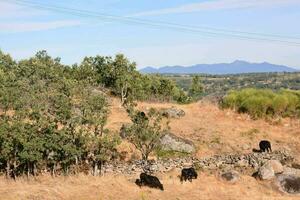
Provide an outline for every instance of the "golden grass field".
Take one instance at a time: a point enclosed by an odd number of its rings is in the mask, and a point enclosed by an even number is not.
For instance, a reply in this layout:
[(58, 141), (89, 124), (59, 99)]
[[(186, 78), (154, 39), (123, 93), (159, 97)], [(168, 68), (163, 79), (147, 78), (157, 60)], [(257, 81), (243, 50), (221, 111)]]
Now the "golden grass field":
[(81, 175), (77, 176), (52, 178), (49, 176), (43, 176), (39, 177), (35, 180), (20, 179), (16, 181), (1, 179), (0, 184), (0, 200), (7, 200), (27, 199), (34, 200), (58, 200), (62, 199), (79, 200), (111, 200), (115, 199), (126, 200), (155, 200), (157, 199), (164, 200), (168, 199), (173, 200), (219, 200), (231, 200), (235, 199), (240, 200), (273, 200), (289, 199), (294, 200), (299, 199), (299, 196), (292, 196), (278, 192), (275, 184), (268, 182), (264, 182), (258, 181), (249, 176), (244, 176), (235, 184), (226, 183), (218, 179), (216, 175), (202, 174), (195, 180), (192, 183), (188, 182), (181, 184), (177, 176), (180, 171), (177, 170), (163, 175), (158, 175), (164, 185), (165, 191), (155, 190), (157, 189), (141, 188), (137, 187), (134, 183), (136, 176), (108, 175), (101, 177), (96, 177)]
[[(227, 200), (235, 199), (240, 200), (248, 200), (256, 199), (267, 200), (272, 199), (276, 200), (283, 199), (300, 199), (300, 197), (286, 194), (278, 191), (276, 184), (266, 181), (259, 181), (249, 176), (242, 176), (240, 180), (234, 184), (227, 183), (220, 180), (216, 174), (205, 172), (200, 173), (199, 178), (191, 183), (181, 184), (178, 178), (180, 171), (176, 169), (166, 174), (157, 174), (163, 183), (165, 188), (163, 192), (155, 189), (141, 188), (137, 187), (134, 182), (138, 175), (127, 176), (123, 175), (111, 175), (107, 174), (101, 177), (94, 177), (85, 175), (81, 175), (66, 177), (59, 177), (53, 178), (46, 175), (40, 176), (35, 179), (31, 179), (21, 178), (16, 181), (0, 178), (0, 200), (16, 200), (20, 199), (45, 200), (49, 199), (92, 200), (108, 200), (112, 199), (137, 200), (152, 200), (159, 199), (163, 200), (167, 199), (176, 200), (216, 199)], [(216, 154), (231, 153), (247, 153), (252, 151), (252, 148), (258, 148), (258, 142), (262, 139), (267, 139), (271, 141), (274, 150), (283, 148), (292, 152), (299, 163), (300, 159), (300, 120), (288, 119), (275, 120), (271, 122), (264, 120), (252, 120), (246, 115), (241, 115), (228, 110), (221, 110), (216, 106), (207, 102), (199, 102), (188, 105), (177, 105), (166, 103), (139, 103), (139, 108), (145, 110), (151, 107), (159, 108), (175, 106), (184, 110), (186, 114), (182, 119), (170, 119), (171, 131), (177, 135), (193, 141), (197, 147), (196, 157), (203, 157)], [(112, 98), (111, 105), (111, 112), (107, 127), (113, 130), (118, 131), (122, 124), (130, 121), (124, 109), (120, 107), (118, 100)], [(134, 148), (125, 142), (120, 145), (121, 151), (135, 152)]]

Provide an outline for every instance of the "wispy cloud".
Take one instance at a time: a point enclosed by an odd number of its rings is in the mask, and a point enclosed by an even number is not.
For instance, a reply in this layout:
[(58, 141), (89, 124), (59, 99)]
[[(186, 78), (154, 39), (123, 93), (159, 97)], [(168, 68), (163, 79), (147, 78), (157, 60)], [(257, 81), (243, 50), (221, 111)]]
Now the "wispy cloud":
[(13, 33), (24, 32), (39, 31), (69, 27), (80, 25), (82, 23), (78, 20), (57, 20), (53, 21), (49, 20), (41, 22), (42, 21), (36, 21), (37, 16), (47, 16), (51, 14), (46, 11), (38, 10), (33, 8), (27, 7), (22, 6), (17, 4), (4, 2), (0, 2), (0, 33)]
[(28, 17), (33, 16), (46, 14), (48, 12), (44, 11), (41, 11), (33, 8), (25, 7), (12, 3), (4, 2), (0, 1), (0, 19), (3, 18), (11, 18)]
[(70, 20), (63, 20), (59, 21), (41, 22), (34, 22), (14, 23), (0, 23), (0, 33), (12, 33), (21, 32), (40, 31), (54, 29), (66, 27), (77, 26), (81, 24), (81, 22), (80, 21)]
[(300, 5), (300, 1), (298, 0), (207, 0), (207, 1), (196, 3), (191, 3), (182, 5), (177, 7), (173, 7), (164, 9), (155, 10), (143, 12), (132, 15), (133, 16), (140, 16), (161, 15), (167, 14), (184, 13), (189, 13), (203, 11), (220, 10), (237, 9), (241, 9), (265, 7), (283, 6), (286, 5)]

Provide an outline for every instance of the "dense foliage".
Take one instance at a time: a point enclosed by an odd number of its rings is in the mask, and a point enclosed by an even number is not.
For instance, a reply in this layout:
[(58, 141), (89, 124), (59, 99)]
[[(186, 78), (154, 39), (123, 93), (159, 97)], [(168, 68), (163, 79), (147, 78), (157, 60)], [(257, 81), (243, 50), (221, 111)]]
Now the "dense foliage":
[[(52, 58), (44, 51), (38, 52), (34, 57), (17, 62), (8, 55), (0, 52), (0, 172), (5, 173), (7, 177), (16, 177), (23, 174), (34, 175), (47, 171), (53, 174), (65, 174), (74, 173), (83, 167), (88, 169), (92, 174), (97, 175), (101, 166), (104, 162), (116, 157), (116, 146), (119, 142), (119, 138), (105, 127), (109, 112), (108, 94), (112, 94), (120, 98), (123, 105), (131, 104), (135, 100), (155, 100), (164, 101), (183, 100), (186, 95), (176, 86), (174, 82), (166, 78), (158, 76), (146, 76), (139, 73), (136, 69), (136, 65), (122, 55), (117, 55), (113, 58), (97, 56), (85, 58), (81, 64), (72, 66), (66, 66), (61, 63), (59, 58)], [(136, 130), (133, 125), (132, 132)]]
[(254, 118), (259, 118), (271, 116), (272, 117), (276, 116), (285, 117), (300, 117), (300, 91), (290, 90), (280, 90), (276, 92), (268, 89), (244, 89), (239, 91), (232, 91), (224, 97), (222, 104), (223, 108), (230, 108), (235, 110), (241, 113), (247, 113)]

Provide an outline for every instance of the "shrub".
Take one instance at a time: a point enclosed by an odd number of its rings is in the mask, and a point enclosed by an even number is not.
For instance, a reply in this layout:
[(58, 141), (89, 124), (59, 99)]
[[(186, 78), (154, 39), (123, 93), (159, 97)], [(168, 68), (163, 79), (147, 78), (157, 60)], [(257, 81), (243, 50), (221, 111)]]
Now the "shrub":
[(285, 117), (300, 117), (300, 92), (291, 90), (282, 90), (274, 92), (274, 91), (266, 89), (257, 89), (250, 88), (237, 91), (230, 91), (223, 99), (221, 107), (233, 109), (241, 113), (248, 113), (251, 117), (256, 119), (258, 118), (278, 116)]

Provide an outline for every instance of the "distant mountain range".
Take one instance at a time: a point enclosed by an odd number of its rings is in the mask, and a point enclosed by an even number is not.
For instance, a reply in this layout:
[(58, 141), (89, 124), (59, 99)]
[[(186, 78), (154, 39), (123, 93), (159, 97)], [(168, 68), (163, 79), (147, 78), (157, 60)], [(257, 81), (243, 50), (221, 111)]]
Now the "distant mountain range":
[(280, 65), (271, 64), (266, 62), (260, 63), (253, 63), (237, 60), (231, 63), (209, 64), (199, 64), (191, 66), (167, 66), (158, 68), (150, 67), (146, 67), (140, 70), (141, 73), (148, 74), (158, 73), (159, 74), (193, 74), (197, 73), (206, 74), (229, 74), (250, 73), (273, 72), (293, 72), (300, 71), (291, 67)]

